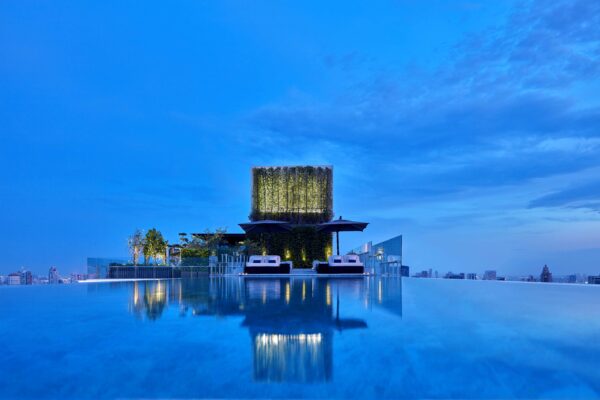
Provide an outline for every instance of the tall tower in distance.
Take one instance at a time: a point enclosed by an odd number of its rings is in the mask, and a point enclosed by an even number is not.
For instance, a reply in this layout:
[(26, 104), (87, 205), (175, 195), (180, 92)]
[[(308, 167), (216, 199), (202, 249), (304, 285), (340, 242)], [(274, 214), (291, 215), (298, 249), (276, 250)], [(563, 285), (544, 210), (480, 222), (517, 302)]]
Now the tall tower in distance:
[(58, 272), (56, 267), (50, 267), (48, 275), (48, 282), (51, 284), (58, 284), (60, 279)]
[(552, 274), (549, 269), (547, 265), (544, 265), (544, 266), (540, 275), (540, 282), (552, 282)]

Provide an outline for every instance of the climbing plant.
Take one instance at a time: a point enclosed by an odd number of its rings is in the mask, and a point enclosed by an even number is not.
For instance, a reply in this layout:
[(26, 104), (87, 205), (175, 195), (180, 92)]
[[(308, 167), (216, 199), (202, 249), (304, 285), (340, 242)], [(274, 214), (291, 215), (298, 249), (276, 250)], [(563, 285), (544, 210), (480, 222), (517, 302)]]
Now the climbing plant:
[(333, 216), (333, 199), (332, 195), (333, 185), (333, 172), (331, 166), (298, 166), (296, 167), (256, 167), (252, 169), (252, 206), (250, 219), (254, 221), (268, 219), (283, 220), (299, 224), (312, 224), (330, 221)]

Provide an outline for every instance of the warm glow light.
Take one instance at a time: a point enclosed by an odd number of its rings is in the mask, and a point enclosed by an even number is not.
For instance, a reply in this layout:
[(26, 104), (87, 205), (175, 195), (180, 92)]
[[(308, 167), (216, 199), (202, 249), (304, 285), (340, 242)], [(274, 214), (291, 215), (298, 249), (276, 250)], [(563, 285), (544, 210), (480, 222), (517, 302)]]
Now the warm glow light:
[(326, 286), (326, 303), (329, 307), (332, 304), (331, 291), (330, 285), (328, 283)]
[(285, 261), (286, 260), (292, 259), (291, 258), (291, 253), (289, 249), (290, 248), (286, 248), (284, 252)]
[(305, 301), (306, 297), (306, 283), (307, 282), (303, 281), (302, 286), (302, 301)]
[(289, 304), (291, 295), (290, 285), (289, 282), (286, 282), (285, 293), (285, 299), (287, 304)]
[(157, 284), (156, 288), (153, 294), (154, 294), (154, 298), (157, 302), (164, 301), (166, 296), (165, 288), (161, 281), (158, 281)]
[(137, 306), (139, 302), (139, 287), (138, 282), (134, 282), (134, 286), (133, 301), (134, 305)]
[(322, 333), (316, 333), (314, 334), (300, 334), (294, 335), (272, 334), (261, 334), (257, 335), (255, 339), (257, 346), (276, 346), (295, 341), (302, 343), (306, 343), (310, 345), (316, 345), (322, 342)]

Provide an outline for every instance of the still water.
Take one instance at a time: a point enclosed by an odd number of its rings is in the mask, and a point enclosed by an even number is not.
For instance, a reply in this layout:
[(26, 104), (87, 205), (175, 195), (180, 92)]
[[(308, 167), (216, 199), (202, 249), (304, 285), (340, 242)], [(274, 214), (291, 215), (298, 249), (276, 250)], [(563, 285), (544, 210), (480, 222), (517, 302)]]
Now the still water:
[(179, 280), (0, 288), (0, 398), (10, 398), (356, 398), (600, 398), (600, 286), (393, 278), (233, 278)]

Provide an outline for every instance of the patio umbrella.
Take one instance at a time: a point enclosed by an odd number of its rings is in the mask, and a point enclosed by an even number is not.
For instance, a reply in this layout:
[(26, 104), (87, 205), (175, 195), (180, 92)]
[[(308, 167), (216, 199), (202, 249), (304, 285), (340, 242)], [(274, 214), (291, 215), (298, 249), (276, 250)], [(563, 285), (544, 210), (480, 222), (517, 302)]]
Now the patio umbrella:
[(287, 232), (292, 229), (291, 225), (287, 222), (283, 221), (267, 220), (261, 220), (245, 223), (240, 223), (239, 225), (247, 234), (254, 233), (258, 234), (261, 233), (276, 233)]
[(341, 217), (337, 220), (320, 224), (319, 223), (317, 230), (321, 232), (332, 233), (336, 232), (337, 255), (339, 255), (339, 232), (344, 231), (363, 231), (367, 227), (368, 223), (345, 220)]

